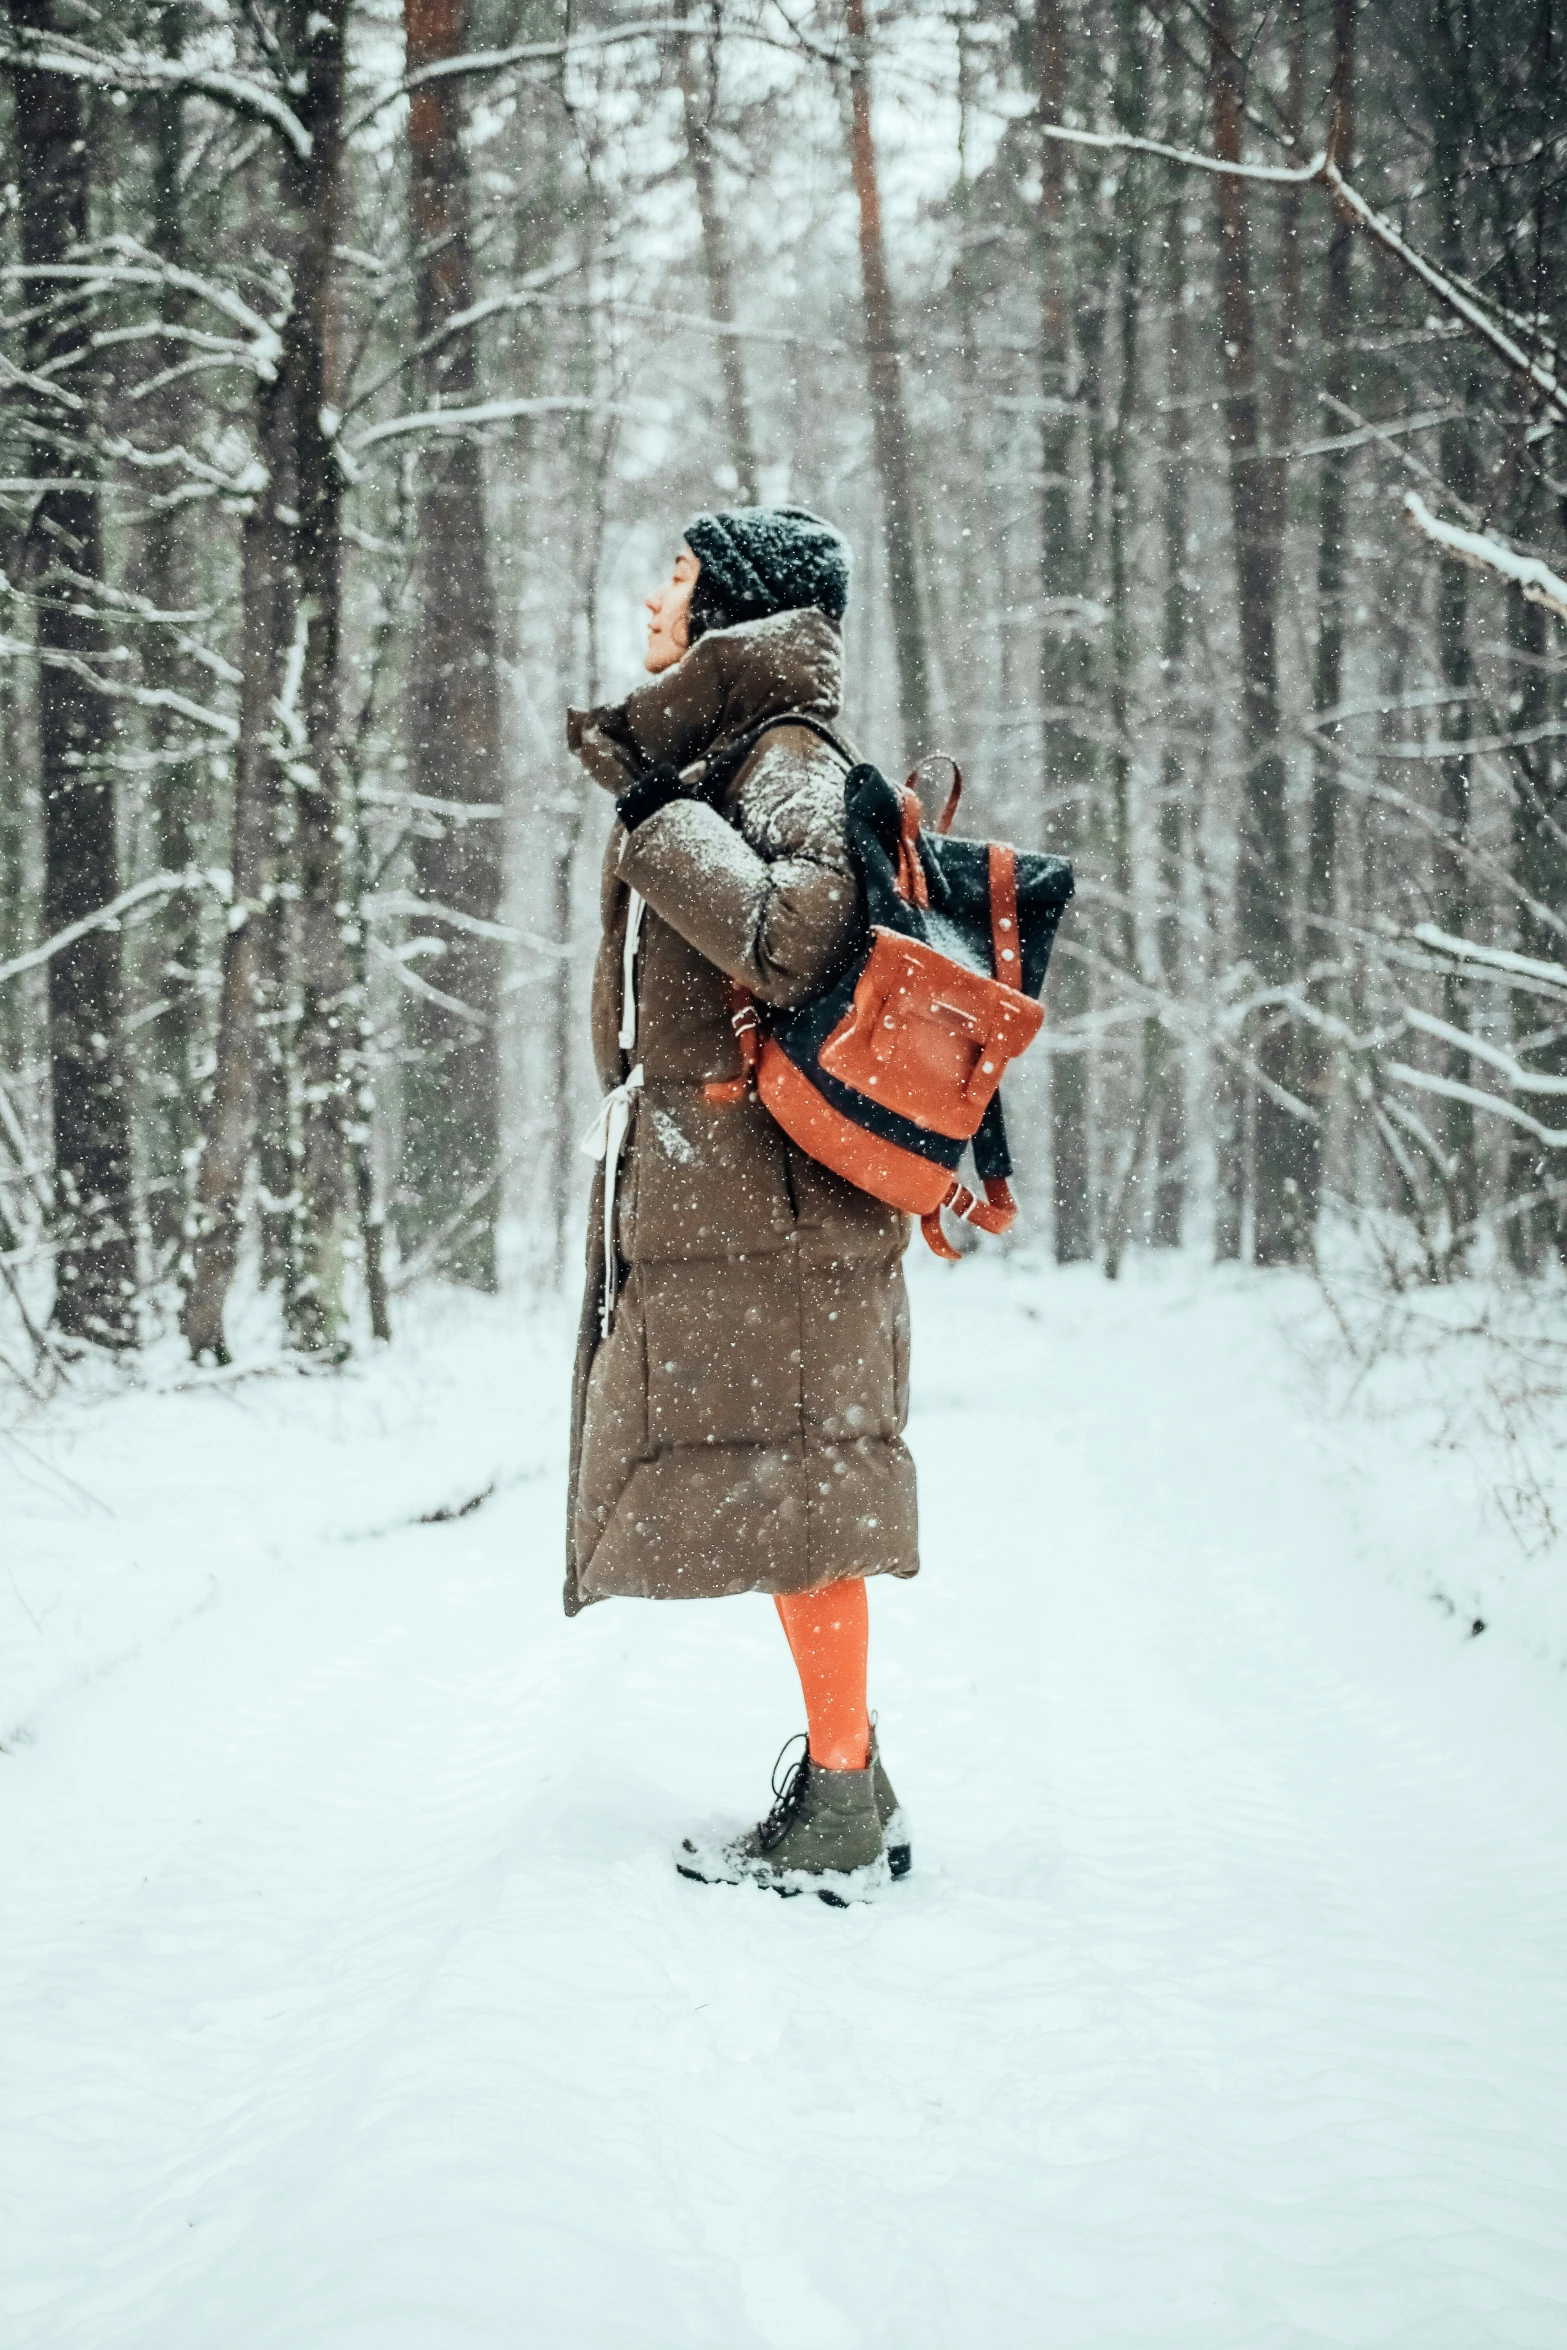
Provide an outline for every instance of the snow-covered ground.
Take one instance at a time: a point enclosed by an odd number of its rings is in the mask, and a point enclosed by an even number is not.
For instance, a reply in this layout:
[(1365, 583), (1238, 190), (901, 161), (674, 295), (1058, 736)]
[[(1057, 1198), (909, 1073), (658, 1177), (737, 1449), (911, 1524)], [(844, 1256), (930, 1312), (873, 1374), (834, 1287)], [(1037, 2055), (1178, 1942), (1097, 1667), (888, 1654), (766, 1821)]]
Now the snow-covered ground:
[(269, 1377), (58, 1401), (0, 1434), (0, 1874), (7, 1912), (0, 1940), (0, 2342), (24, 2350), (1193, 2350), (1567, 2344), (1567, 1722), (1560, 1553), (1514, 1546), (1474, 1454), (1434, 1448), (1432, 1406), (1382, 1374), (1354, 1390), (1307, 1285), (1136, 1267), (1123, 1285), (978, 1262), (916, 1277), (917, 1425), (927, 1572), (873, 1593), (874, 1687), (887, 1759), (915, 1825), (915, 1875), (851, 1913), (680, 1880), (669, 1849), (693, 1817), (755, 1815), (799, 1700), (769, 1604), (606, 1605), (567, 1625), (558, 1610), (565, 1314), (435, 1298), (391, 1355), (336, 1378)]

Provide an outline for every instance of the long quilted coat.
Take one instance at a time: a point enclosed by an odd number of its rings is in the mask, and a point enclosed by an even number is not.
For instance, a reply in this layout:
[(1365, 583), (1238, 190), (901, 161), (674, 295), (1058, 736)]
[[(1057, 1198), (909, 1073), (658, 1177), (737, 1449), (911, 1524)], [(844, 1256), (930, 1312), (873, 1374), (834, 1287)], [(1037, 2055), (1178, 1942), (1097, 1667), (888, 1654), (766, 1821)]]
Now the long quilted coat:
[[(843, 758), (805, 727), (769, 732), (740, 766), (719, 807), (684, 798), (609, 841), (602, 888), (603, 936), (593, 983), (593, 1036), (599, 1078), (607, 1090), (642, 1066), (615, 1202), (618, 1291), (608, 1337), (603, 1336), (603, 1174), (594, 1193), (574, 1396), (566, 1611), (607, 1596), (708, 1597), (745, 1591), (793, 1593), (849, 1576), (918, 1572), (915, 1477), (907, 1447), (908, 1315), (901, 1269), (907, 1222), (799, 1152), (753, 1098), (721, 1106), (704, 1099), (703, 1084), (739, 1073), (728, 979), (740, 979), (762, 1003), (789, 1004), (814, 992), (851, 952), (862, 918), (843, 828)], [(594, 779), (616, 794), (628, 783), (624, 744), (683, 768), (734, 743), (775, 712), (804, 712), (831, 723), (840, 703), (839, 631), (819, 611), (804, 609), (704, 635), (682, 661), (613, 708), (569, 714), (568, 741)], [(636, 962), (638, 1036), (632, 1056), (618, 1047), (629, 893), (647, 904)]]

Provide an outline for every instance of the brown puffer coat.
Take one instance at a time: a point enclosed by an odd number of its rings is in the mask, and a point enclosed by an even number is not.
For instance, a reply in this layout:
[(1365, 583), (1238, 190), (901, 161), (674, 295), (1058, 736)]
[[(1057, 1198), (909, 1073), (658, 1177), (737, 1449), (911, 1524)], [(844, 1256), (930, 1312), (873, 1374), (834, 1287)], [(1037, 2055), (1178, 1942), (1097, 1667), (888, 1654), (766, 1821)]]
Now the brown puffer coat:
[[(739, 1073), (727, 973), (767, 1003), (789, 1004), (815, 992), (851, 949), (861, 917), (842, 819), (845, 760), (806, 727), (770, 731), (740, 766), (720, 808), (682, 798), (608, 843), (593, 1002), (595, 1062), (606, 1089), (642, 1065), (615, 1201), (620, 1285), (608, 1338), (601, 1337), (603, 1173), (595, 1187), (574, 1395), (566, 1611), (607, 1596), (708, 1597), (745, 1591), (793, 1593), (849, 1576), (918, 1572), (915, 1476), (905, 1444), (909, 1321), (901, 1269), (906, 1221), (797, 1151), (755, 1099), (715, 1106), (702, 1087)], [(837, 627), (809, 608), (706, 634), (682, 661), (611, 710), (570, 713), (567, 739), (592, 776), (617, 794), (629, 780), (614, 739), (682, 768), (737, 741), (773, 713), (804, 712), (830, 723), (840, 706), (841, 652)], [(647, 903), (636, 962), (637, 1040), (631, 1056), (620, 1051), (623, 958), (631, 890)]]

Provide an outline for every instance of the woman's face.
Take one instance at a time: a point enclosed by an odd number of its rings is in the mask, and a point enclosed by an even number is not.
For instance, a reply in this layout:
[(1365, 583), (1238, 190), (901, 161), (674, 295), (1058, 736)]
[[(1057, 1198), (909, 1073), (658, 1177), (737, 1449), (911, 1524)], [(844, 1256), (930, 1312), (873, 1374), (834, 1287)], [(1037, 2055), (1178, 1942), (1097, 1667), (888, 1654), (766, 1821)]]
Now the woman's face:
[(677, 664), (689, 647), (689, 605), (700, 567), (698, 559), (687, 547), (682, 546), (669, 581), (644, 598), (649, 617), (645, 667), (649, 673), (658, 674)]

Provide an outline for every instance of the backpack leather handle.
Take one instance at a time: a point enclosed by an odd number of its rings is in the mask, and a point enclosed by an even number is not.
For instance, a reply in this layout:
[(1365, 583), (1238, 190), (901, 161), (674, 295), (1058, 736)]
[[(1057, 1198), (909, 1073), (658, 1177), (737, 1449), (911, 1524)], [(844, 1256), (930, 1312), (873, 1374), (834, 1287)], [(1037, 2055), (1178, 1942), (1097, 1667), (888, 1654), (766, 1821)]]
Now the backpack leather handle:
[[(948, 797), (934, 827), (937, 834), (944, 836), (950, 832), (964, 789), (964, 778), (959, 764), (946, 753), (931, 755), (943, 758), (952, 768), (953, 780)], [(922, 769), (917, 765), (905, 778), (905, 789), (919, 797), (917, 779)]]

